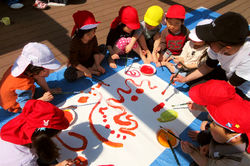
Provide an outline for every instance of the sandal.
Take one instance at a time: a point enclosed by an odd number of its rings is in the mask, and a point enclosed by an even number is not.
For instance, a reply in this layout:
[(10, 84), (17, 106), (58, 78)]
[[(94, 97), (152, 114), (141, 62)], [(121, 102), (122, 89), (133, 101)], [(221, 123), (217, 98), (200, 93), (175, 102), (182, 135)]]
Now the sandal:
[(43, 10), (48, 9), (48, 5), (44, 2), (39, 0), (36, 0), (34, 4), (33, 3), (33, 7), (35, 7), (37, 9)]

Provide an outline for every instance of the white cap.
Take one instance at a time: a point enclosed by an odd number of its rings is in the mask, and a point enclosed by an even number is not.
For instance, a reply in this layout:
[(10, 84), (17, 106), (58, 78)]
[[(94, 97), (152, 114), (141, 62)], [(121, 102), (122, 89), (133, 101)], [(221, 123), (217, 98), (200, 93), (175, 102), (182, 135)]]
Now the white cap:
[[(196, 29), (195, 28), (191, 30), (189, 35), (189, 39), (190, 39), (195, 42), (202, 42), (202, 40), (200, 40), (196, 34)], [(203, 20), (199, 22), (198, 22), (197, 26), (209, 24), (214, 20), (211, 19), (205, 19)]]
[(11, 74), (15, 77), (16, 77), (22, 74), (25, 70), (29, 64), (32, 64), (34, 66), (41, 67), (52, 70), (58, 69), (60, 66), (60, 62), (56, 60), (53, 54), (47, 46), (43, 44), (35, 42), (31, 42), (24, 46), (24, 47), (21, 54), (17, 59), (14, 64), (11, 70)]

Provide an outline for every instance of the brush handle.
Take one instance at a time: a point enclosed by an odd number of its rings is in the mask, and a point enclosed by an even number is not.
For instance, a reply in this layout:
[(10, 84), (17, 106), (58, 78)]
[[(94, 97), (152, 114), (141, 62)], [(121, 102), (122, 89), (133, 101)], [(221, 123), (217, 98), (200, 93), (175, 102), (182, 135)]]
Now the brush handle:
[(168, 143), (173, 154), (178, 166), (180, 166), (180, 164), (175, 152), (171, 144), (169, 138), (168, 140), (168, 136), (166, 136), (167, 140)]
[(182, 141), (181, 138), (180, 138), (171, 132), (167, 130), (161, 126), (159, 127), (164, 130), (166, 132), (173, 136), (180, 141)]

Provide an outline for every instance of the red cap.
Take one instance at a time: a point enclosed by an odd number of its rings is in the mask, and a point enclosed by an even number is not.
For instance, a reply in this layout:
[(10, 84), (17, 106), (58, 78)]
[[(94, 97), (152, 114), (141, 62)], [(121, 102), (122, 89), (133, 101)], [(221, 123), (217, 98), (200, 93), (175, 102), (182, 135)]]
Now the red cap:
[(77, 11), (76, 13), (74, 13), (72, 17), (73, 17), (75, 24), (72, 31), (71, 36), (73, 36), (75, 32), (76, 29), (86, 30), (95, 28), (100, 22), (96, 22), (94, 15), (90, 12), (85, 10), (81, 11)]
[(242, 98), (237, 94), (236, 93), (235, 88), (227, 82), (222, 80), (210, 80), (204, 83), (200, 84), (199, 84), (193, 87), (189, 90), (189, 96), (192, 100), (194, 102), (200, 105), (205, 105), (203, 106), (210, 105), (217, 105), (229, 100), (234, 99), (242, 100)]
[(183, 6), (179, 5), (174, 5), (170, 6), (166, 14), (166, 18), (174, 18), (181, 19), (185, 19), (185, 8)]
[[(220, 126), (235, 132), (238, 133), (244, 133), (247, 135), (249, 142), (250, 140), (250, 125), (249, 121), (250, 117), (250, 102), (246, 100), (239, 100), (235, 99), (237, 100), (230, 100), (218, 106), (212, 105), (208, 105), (207, 108), (208, 112), (216, 124), (220, 125)], [(249, 154), (250, 152), (250, 148), (248, 144), (247, 151)]]
[(46, 102), (39, 100), (29, 100), (25, 105), (22, 111), (18, 116), (11, 120), (2, 127), (1, 132), (1, 138), (6, 141), (16, 144), (22, 145), (27, 144), (32, 142), (31, 138), (34, 132), (37, 128), (48, 128), (60, 130), (68, 128), (69, 124), (67, 120), (64, 116), (64, 112), (55, 106), (48, 102)]
[(121, 22), (127, 26), (128, 27), (134, 30), (138, 29), (140, 28), (140, 24), (138, 14), (136, 9), (131, 6), (124, 6), (120, 8), (119, 12), (119, 16), (114, 19), (111, 24), (111, 28), (113, 29), (117, 27), (117, 25)]

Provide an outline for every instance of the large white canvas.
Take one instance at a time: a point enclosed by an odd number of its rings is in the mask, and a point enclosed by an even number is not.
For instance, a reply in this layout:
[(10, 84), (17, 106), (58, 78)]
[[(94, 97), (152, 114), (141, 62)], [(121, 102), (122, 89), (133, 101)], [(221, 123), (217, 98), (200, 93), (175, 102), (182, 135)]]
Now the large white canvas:
[[(190, 101), (189, 97), (176, 89), (171, 85), (163, 96), (162, 91), (167, 87), (168, 83), (164, 81), (155, 75), (151, 76), (142, 75), (139, 71), (139, 64), (134, 63), (126, 74), (124, 69), (105, 79), (104, 82), (110, 84), (110, 86), (101, 85), (97, 84), (86, 90), (82, 93), (76, 95), (68, 99), (64, 102), (58, 105), (61, 109), (71, 105), (79, 106), (75, 109), (76, 117), (75, 122), (66, 130), (62, 132), (59, 136), (62, 141), (71, 147), (80, 147), (84, 144), (85, 147), (83, 151), (74, 152), (66, 148), (56, 139), (56, 141), (61, 150), (61, 159), (74, 158), (77, 156), (82, 156), (88, 160), (89, 165), (102, 165), (131, 166), (149, 166), (166, 148), (159, 144), (156, 138), (156, 132), (160, 129), (160, 125), (173, 130), (179, 135), (196, 117), (186, 108), (178, 109), (174, 110), (178, 113), (178, 118), (170, 122), (161, 123), (156, 119), (167, 109), (172, 109), (171, 105)], [(69, 135), (68, 132), (74, 132), (82, 136), (86, 139), (84, 143), (78, 138)], [(160, 111), (154, 113), (153, 108), (160, 103), (166, 104)], [(101, 142), (93, 132), (95, 130), (104, 138), (110, 142)], [(87, 103), (78, 103), (80, 97), (88, 97)], [(114, 102), (113, 99), (119, 100), (124, 98), (124, 102), (120, 103)], [(123, 124), (117, 123), (117, 119), (125, 123)], [(117, 143), (118, 147), (112, 147), (113, 143)], [(145, 91), (139, 94), (138, 88)], [(132, 101), (131, 98), (135, 99), (138, 97), (137, 101)], [(93, 126), (90, 125), (90, 119), (92, 120)], [(131, 80), (135, 81), (133, 84)], [(117, 106), (120, 108), (113, 108)], [(121, 130), (126, 132), (120, 132)]]

